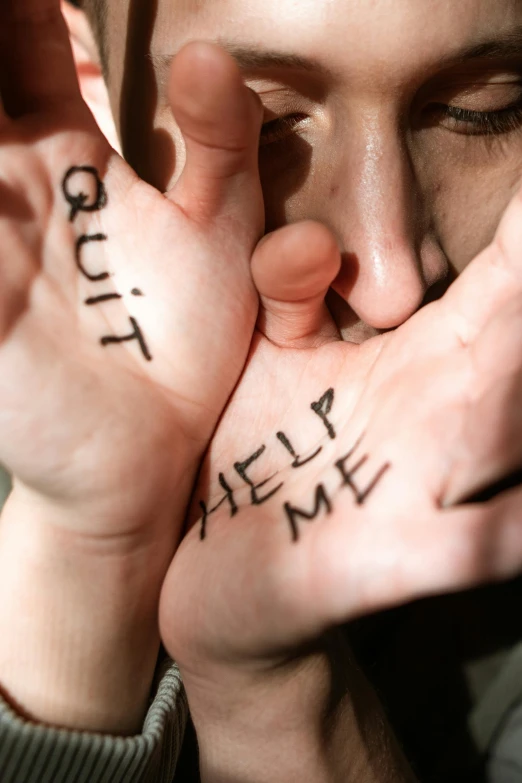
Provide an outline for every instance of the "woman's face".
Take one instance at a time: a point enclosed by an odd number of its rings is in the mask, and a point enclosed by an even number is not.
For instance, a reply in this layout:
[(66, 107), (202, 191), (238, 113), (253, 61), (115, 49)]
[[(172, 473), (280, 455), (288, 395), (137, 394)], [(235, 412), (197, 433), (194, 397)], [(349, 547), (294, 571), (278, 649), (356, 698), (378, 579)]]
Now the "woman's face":
[[(344, 255), (343, 270), (334, 288), (351, 306), (342, 305), (334, 294), (331, 304), (347, 338), (362, 339), (376, 329), (394, 328), (415, 312), (437, 282), (449, 279), (452, 271), (461, 271), (492, 239), (500, 217), (522, 179), (522, 0), (167, 0), (158, 0), (150, 36), (140, 42), (132, 28), (125, 41), (122, 20), (128, 14), (129, 0), (111, 4), (109, 33), (112, 104), (130, 107), (122, 113), (121, 133), (136, 166), (160, 187), (167, 188), (183, 167), (183, 152), (164, 92), (170, 59), (188, 39), (217, 40), (235, 56), (249, 86), (259, 94), (266, 110), (260, 150), (260, 167), (266, 200), (268, 229), (305, 218), (315, 218), (329, 225), (337, 236)], [(146, 58), (129, 57), (131, 43), (152, 55), (147, 61), (148, 77), (139, 72)], [(125, 48), (135, 71), (121, 79)], [(141, 113), (148, 118), (139, 131), (127, 119)], [(143, 20), (134, 21), (136, 30), (144, 29)]]

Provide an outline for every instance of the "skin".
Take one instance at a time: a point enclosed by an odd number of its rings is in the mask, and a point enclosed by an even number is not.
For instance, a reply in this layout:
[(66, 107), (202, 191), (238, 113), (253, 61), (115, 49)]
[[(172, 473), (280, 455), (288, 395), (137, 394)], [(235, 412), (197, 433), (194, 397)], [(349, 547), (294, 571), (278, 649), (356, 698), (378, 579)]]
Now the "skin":
[[(520, 460), (513, 433), (504, 428), (514, 391), (518, 350), (514, 342), (498, 353), (501, 336), (517, 329), (516, 304), (506, 320), (498, 321), (508, 291), (488, 276), (487, 269), (499, 260), (501, 242), (490, 246), (501, 217), (520, 183), (522, 135), (517, 126), (498, 136), (477, 134), (477, 122), (455, 120), (455, 112), (497, 112), (521, 101), (520, 54), (477, 47), (492, 41), (507, 43), (522, 21), (522, 7), (519, 2), (449, 1), (314, 2), (215, 0), (201, 3), (158, 3), (151, 13), (149, 33), (128, 48), (132, 36), (121, 37), (129, 22), (127, 2), (111, 4), (108, 23), (110, 96), (126, 156), (144, 177), (163, 189), (176, 180), (184, 167), (184, 149), (168, 106), (170, 61), (185, 41), (202, 38), (221, 42), (235, 54), (248, 85), (260, 96), (265, 112), (259, 159), (268, 230), (311, 217), (328, 226), (336, 240), (308, 236), (308, 255), (300, 237), (284, 256), (267, 251), (252, 268), (264, 307), (246, 371), (215, 435), (200, 478), (191, 517), (196, 524), (176, 555), (162, 592), (160, 623), (164, 643), (180, 663), (199, 735), (207, 738), (205, 720), (222, 727), (221, 706), (238, 681), (266, 688), (266, 670), (282, 671), (294, 652), (336, 622), (428, 593), (461, 588), (499, 574), (493, 539), (515, 552), (520, 544), (514, 494), (482, 507), (444, 512), (444, 505), (460, 501), (512, 471)], [(368, 511), (355, 508), (351, 497), (337, 498), (331, 466), (366, 431), (366, 450), (376, 468), (390, 460), (393, 468)], [(304, 526), (300, 547), (291, 549), (281, 504), (286, 500), (310, 511), (319, 481), (335, 496), (334, 513), (316, 525)], [(330, 384), (337, 389), (340, 439), (331, 449), (311, 424), (304, 437), (304, 413)], [(261, 508), (248, 508), (248, 493), (232, 467), (264, 445), (268, 447), (252, 473), (260, 482), (276, 474), (266, 492), (284, 481), (284, 491)], [(438, 309), (432, 309), (390, 339), (367, 340), (379, 333), (407, 323), (423, 303), (435, 298), (486, 247), (491, 246), (465, 284)], [(200, 497), (212, 506), (224, 496), (216, 476), (222, 471), (239, 495), (244, 511), (231, 520), (225, 504), (212, 519), (208, 543), (199, 541)], [(278, 429), (295, 435), (299, 449), (323, 447), (322, 457), (296, 476), (273, 436)], [(328, 303), (345, 341), (366, 344), (359, 352), (340, 345), (322, 303), (329, 286)], [(269, 52), (293, 56), (293, 62), (259, 63)], [(503, 560), (503, 577), (518, 572), (517, 556)], [(474, 302), (490, 298), (492, 307), (474, 320)], [(293, 129), (272, 121), (297, 114), (301, 116)], [(505, 533), (490, 537), (501, 518)], [(149, 59), (127, 56), (138, 51), (151, 53)], [(272, 600), (258, 600), (258, 584)], [(505, 504), (514, 503), (511, 528)], [(201, 608), (194, 623), (195, 594)], [(423, 487), (415, 501), (412, 486)], [(137, 104), (144, 115), (135, 123)]]
[[(512, 51), (468, 59), (465, 55), (481, 44), (493, 41), (506, 43), (522, 24), (522, 4), (516, 0), (390, 0), (338, 2), (279, 0), (217, 0), (198, 2), (162, 2), (150, 5), (150, 33), (133, 45), (150, 50), (153, 62), (144, 69), (142, 57), (133, 58), (134, 72), (124, 80), (122, 67), (129, 42), (122, 19), (129, 14), (129, 0), (110, 3), (108, 24), (110, 97), (127, 155), (142, 175), (164, 190), (181, 174), (185, 154), (168, 104), (167, 73), (171, 56), (189, 39), (217, 40), (239, 53), (238, 59), (248, 85), (262, 98), (266, 122), (298, 114), (302, 117), (294, 128), (270, 125), (263, 134), (260, 161), (269, 229), (303, 219), (315, 218), (330, 227), (338, 241), (344, 263), (328, 300), (344, 338), (358, 342), (380, 330), (395, 327), (409, 318), (426, 298), (433, 298), (491, 241), (500, 218), (520, 182), (522, 171), (522, 134), (518, 128), (498, 136), (476, 135), (477, 127), (434, 110), (435, 103), (480, 112), (498, 111), (522, 100), (522, 56)], [(270, 53), (301, 58), (309, 63), (307, 70), (294, 63), (264, 64), (254, 60)], [(132, 91), (132, 105), (147, 113), (140, 127), (122, 109)]]
[[(2, 230), (0, 320), (1, 407), (3, 420), (0, 459), (15, 477), (14, 488), (0, 522), (0, 689), (2, 698), (22, 717), (64, 728), (121, 735), (141, 732), (159, 647), (158, 607), (162, 583), (179, 539), (198, 465), (245, 363), (254, 328), (258, 300), (249, 271), (264, 218), (257, 164), (260, 106), (244, 85), (233, 61), (217, 47), (197, 44), (187, 48), (172, 67), (173, 106), (187, 144), (187, 164), (177, 185), (164, 195), (141, 180), (108, 144), (80, 97), (65, 25), (56, 0), (4, 2), (0, 10), (0, 222)], [(305, 781), (403, 780), (401, 753), (384, 742), (386, 778), (373, 776), (376, 754), (365, 751), (365, 724), (355, 720), (355, 706), (326, 649), (317, 650), (312, 688), (303, 689), (296, 678), (263, 694), (272, 711), (253, 736), (250, 721), (241, 728), (242, 752), (230, 748), (210, 720), (200, 724), (203, 781), (296, 779)], [(147, 357), (134, 340), (104, 345), (102, 335), (129, 335), (129, 317), (136, 318), (151, 353)], [(282, 704), (301, 704), (300, 721), (289, 720), (285, 734), (273, 725)], [(122, 292), (118, 300), (86, 301), (106, 289)], [(69, 178), (70, 166), (95, 167), (106, 190), (84, 168)], [(262, 733), (272, 742), (268, 759), (257, 744)], [(238, 727), (235, 714), (228, 717), (229, 738)], [(79, 237), (92, 238), (75, 258)], [(305, 664), (299, 675), (306, 685), (310, 671)], [(170, 763), (154, 752), (153, 765)], [(374, 703), (379, 730), (385, 725)], [(330, 721), (332, 709), (340, 712), (339, 720)], [(346, 719), (353, 728), (346, 743)]]
[[(1, 165), (6, 191), (1, 207), (5, 254), (0, 355), (3, 422), (0, 458), (18, 478), (0, 529), (1, 591), (6, 597), (0, 618), (2, 690), (35, 719), (72, 727), (131, 732), (140, 724), (159, 636), (180, 665), (199, 738), (203, 780), (350, 780), (355, 754), (324, 743), (326, 706), (332, 706), (332, 661), (320, 642), (331, 627), (371, 610), (440, 590), (452, 590), (519, 572), (521, 561), (520, 488), (497, 493), (491, 502), (458, 503), (516, 470), (521, 462), (520, 375), (520, 198), (514, 198), (495, 240), (440, 302), (426, 308), (395, 331), (358, 345), (341, 342), (324, 306), (324, 295), (342, 265), (336, 238), (317, 222), (287, 227), (253, 250), (264, 218), (256, 164), (260, 114), (231, 59), (215, 47), (195, 45), (178, 56), (165, 86), (186, 141), (187, 163), (167, 197), (150, 188), (109, 148), (80, 101), (57, 1), (27, 0), (2, 7), (0, 85), (5, 111), (0, 115)], [(298, 448), (322, 444), (321, 456), (303, 472), (279, 464), (287, 501), (308, 508), (319, 480), (335, 502), (332, 513), (303, 528), (298, 546), (292, 545), (279, 500), (251, 509), (243, 487), (240, 515), (215, 514), (206, 546), (194, 526), (173, 558), (199, 458), (215, 432), (201, 481), (219, 459), (224, 470), (273, 436), (275, 427), (305, 435)], [(132, 344), (108, 354), (99, 347), (100, 327), (120, 327), (118, 316), (85, 310), (74, 268), (75, 230), (101, 229), (110, 238), (103, 258), (122, 287), (132, 275), (147, 295), (137, 312), (154, 354), (154, 364), (142, 366)], [(73, 154), (107, 172), (108, 209), (71, 227), (64, 203), (61, 181)], [(365, 484), (384, 463), (391, 466), (368, 502), (356, 504), (331, 466), (359, 440), (369, 458), (357, 476)], [(336, 387), (335, 443), (304, 422), (304, 413), (327, 385)], [(141, 85), (132, 72), (116, 103), (122, 117), (153, 119), (136, 111), (150, 61), (146, 59)], [(148, 51), (147, 20), (132, 14), (129, 39), (133, 58)], [(356, 714), (351, 688), (344, 687), (336, 718)], [(295, 698), (299, 720), (280, 731), (278, 716)], [(268, 762), (248, 751), (259, 746), (255, 724), (272, 750)], [(147, 123), (134, 134), (122, 133), (123, 145), (131, 157)], [(307, 750), (305, 779), (295, 766), (304, 756), (288, 752), (289, 742)], [(172, 139), (158, 125), (154, 150), (172, 148)], [(257, 301), (250, 270), (264, 307), (254, 334)], [(312, 691), (294, 690), (299, 675)], [(245, 753), (230, 753), (239, 735)], [(107, 701), (125, 714), (106, 713)], [(362, 731), (350, 734), (361, 750)], [(141, 673), (140, 688), (132, 686), (136, 670)], [(54, 624), (41, 623), (53, 611)]]
[[(158, 652), (157, 604), (162, 581), (175, 548), (198, 464), (245, 361), (255, 320), (256, 297), (248, 267), (262, 226), (262, 197), (257, 174), (259, 109), (228, 58), (215, 47), (197, 49), (178, 61), (177, 117), (188, 130), (188, 162), (183, 179), (165, 196), (141, 181), (109, 145), (82, 101), (59, 2), (27, 0), (21, 7), (6, 3), (0, 14), (3, 53), (0, 65), (0, 167), (2, 171), (0, 218), (3, 239), (0, 350), (5, 382), (0, 390), (5, 427), (0, 459), (15, 477), (14, 490), (3, 513), (0, 528), (1, 591), (13, 600), (2, 604), (0, 665), (2, 691), (35, 718), (64, 726), (125, 733), (139, 728)], [(72, 166), (93, 166), (103, 180), (107, 196), (94, 211), (70, 212), (63, 179)], [(149, 362), (134, 340), (101, 348), (103, 335), (130, 335), (129, 317), (136, 318), (149, 349)], [(85, 192), (88, 204), (96, 201), (92, 173), (70, 179), (71, 193)], [(79, 274), (74, 249), (80, 236), (99, 235), (103, 241), (83, 246), (82, 268), (105, 279)], [(198, 320), (211, 317), (213, 306), (226, 309), (221, 337)], [(224, 100), (229, 108), (223, 125), (207, 123)], [(119, 291), (120, 299), (88, 305), (88, 299)], [(40, 649), (43, 666), (32, 666), (26, 657), (34, 649)], [(225, 339), (230, 330), (244, 333), (242, 347)], [(210, 68), (215, 78), (212, 92), (201, 92)], [(149, 252), (155, 261), (145, 270), (135, 268)], [(206, 262), (214, 257), (222, 289)], [(250, 210), (246, 214), (241, 199), (248, 191)], [(158, 515), (150, 503), (154, 496), (162, 509)], [(15, 609), (26, 606), (29, 623)], [(50, 421), (65, 421), (59, 433)], [(127, 502), (121, 503), (121, 488), (126, 487)], [(196, 107), (191, 100), (194, 90), (200, 98)], [(69, 658), (70, 641), (78, 654)]]

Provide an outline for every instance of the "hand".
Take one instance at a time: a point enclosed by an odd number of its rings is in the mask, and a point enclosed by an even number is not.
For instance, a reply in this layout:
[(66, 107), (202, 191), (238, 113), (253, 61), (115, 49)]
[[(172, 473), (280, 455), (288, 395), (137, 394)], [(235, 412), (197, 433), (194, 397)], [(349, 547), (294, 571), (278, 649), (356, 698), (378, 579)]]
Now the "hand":
[[(239, 766), (241, 780), (258, 779), (259, 763), (263, 766), (266, 779), (280, 778), (290, 759), (297, 779), (302, 783), (308, 778), (316, 782), (342, 777), (343, 781), (364, 779), (389, 783), (410, 778), (406, 764), (394, 742), (377, 700), (346, 652), (346, 643), (341, 634), (334, 634), (316, 649), (312, 668), (308, 664), (294, 669), (284, 682), (277, 681), (277, 698), (266, 685), (252, 697), (251, 692), (238, 704), (243, 732), (240, 738), (235, 725), (229, 729), (230, 716), (224, 713), (219, 719), (219, 728), (206, 744), (199, 724), (200, 766), (204, 779), (209, 766), (220, 769), (220, 774), (225, 777)], [(83, 14), (64, 2), (62, 8), (70, 30), (79, 82), (84, 98), (113, 147), (117, 148), (108, 98), (99, 65), (92, 55), (93, 43)], [(281, 716), (287, 713), (292, 727), (290, 737), (281, 731)], [(263, 723), (259, 720), (262, 704), (266, 706), (267, 720)], [(270, 749), (269, 753), (259, 751), (265, 743)], [(296, 718), (300, 715), (299, 731), (296, 731)], [(303, 709), (304, 702), (310, 706), (310, 713)], [(334, 715), (335, 711), (343, 716), (339, 721)], [(325, 743), (324, 730), (330, 735)], [(227, 759), (223, 767), (219, 757)], [(232, 742), (227, 749), (227, 736)], [(293, 280), (292, 291), (297, 289)]]
[[(188, 465), (194, 468), (243, 365), (257, 308), (247, 266), (262, 225), (263, 213), (256, 169), (257, 104), (242, 84), (232, 62), (214, 47), (191, 47), (177, 60), (173, 74), (174, 109), (185, 134), (189, 164), (173, 192), (163, 196), (139, 180), (102, 138), (81, 101), (58, 5), (47, 1), (49, 20), (34, 22), (29, 1), (16, 9), (8, 3), (2, 19), (15, 89), (2, 86), (7, 113), (2, 117), (2, 216), (4, 268), (0, 366), (4, 380), (0, 393), (4, 421), (0, 457), (26, 487), (56, 501), (97, 503), (121, 492), (121, 480), (142, 481), (131, 490), (145, 495), (150, 454), (157, 455), (153, 474), (168, 473), (168, 485), (187, 484)], [(223, 125), (215, 124), (214, 107), (225, 98), (230, 104)], [(55, 427), (57, 407), (67, 423), (57, 448)], [(44, 389), (52, 382), (52, 394), (34, 395), (35, 385)], [(135, 443), (135, 455), (126, 454), (121, 443)], [(176, 464), (172, 462), (172, 434), (177, 437)], [(166, 470), (158, 470), (158, 455), (165, 453)], [(96, 466), (91, 480), (85, 481), (85, 467)], [(65, 357), (76, 359), (57, 372)], [(201, 93), (197, 106), (192, 98), (195, 90)], [(61, 78), (47, 78), (56, 70)]]
[(82, 96), (93, 115), (99, 128), (115, 150), (120, 151), (120, 147), (107, 89), (104, 79), (96, 42), (85, 14), (82, 10), (74, 6), (67, 0), (61, 0), (61, 10), (68, 27), (77, 76)]
[[(257, 297), (250, 278), (249, 261), (263, 225), (263, 208), (257, 170), (257, 148), (261, 111), (255, 98), (244, 86), (232, 60), (213, 45), (191, 45), (178, 56), (172, 70), (172, 107), (185, 138), (188, 164), (174, 190), (164, 195), (142, 182), (106, 142), (81, 99), (67, 35), (58, 0), (8, 0), (1, 6), (0, 111), (0, 270), (0, 459), (15, 475), (15, 489), (2, 520), (0, 543), (3, 603), (0, 658), (2, 687), (41, 720), (53, 720), (47, 697), (82, 698), (63, 677), (63, 656), (86, 645), (76, 664), (106, 667), (99, 683), (100, 699), (108, 682), (113, 692), (126, 679), (127, 702), (138, 694), (141, 708), (147, 697), (158, 646), (157, 605), (160, 586), (178, 540), (183, 514), (199, 461), (244, 364), (257, 314)], [(34, 651), (46, 647), (54, 669), (49, 678), (46, 704), (38, 703)], [(105, 730), (115, 727), (96, 716), (70, 718), (73, 724)], [(116, 659), (115, 648), (124, 656), (137, 653), (141, 670)], [(89, 670), (82, 670), (82, 682), (89, 694)], [(31, 621), (20, 617), (19, 606), (26, 606)], [(44, 646), (40, 636), (55, 634)], [(56, 620), (50, 629), (48, 611)], [(102, 652), (95, 645), (104, 636)]]
[[(243, 692), (273, 678), (329, 628), (366, 613), (432, 593), (464, 588), (488, 580), (509, 578), (522, 568), (522, 545), (520, 467), (522, 461), (520, 401), (522, 378), (522, 324), (520, 248), (522, 244), (522, 201), (520, 193), (509, 207), (492, 245), (478, 257), (441, 300), (427, 307), (400, 328), (359, 346), (336, 341), (323, 303), (324, 294), (341, 264), (330, 234), (314, 224), (294, 226), (264, 242), (252, 269), (266, 306), (245, 373), (213, 440), (192, 509), (192, 526), (175, 557), (162, 591), (160, 626), (164, 643), (180, 664), (193, 710), (203, 721), (229, 693)], [(277, 245), (278, 267), (271, 263)]]

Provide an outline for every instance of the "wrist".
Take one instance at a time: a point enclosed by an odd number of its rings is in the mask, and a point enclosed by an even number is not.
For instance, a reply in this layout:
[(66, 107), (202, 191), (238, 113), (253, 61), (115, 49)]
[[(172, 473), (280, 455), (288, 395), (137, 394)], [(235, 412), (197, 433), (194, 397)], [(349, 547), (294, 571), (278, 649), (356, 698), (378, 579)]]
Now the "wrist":
[(145, 713), (159, 646), (157, 623), (158, 596), (171, 553), (165, 542), (123, 542), (120, 537), (103, 539), (74, 534), (47, 516), (51, 513), (49, 507), (28, 507), (15, 490), (3, 513), (0, 525), (0, 590), (3, 597), (0, 609), (0, 690), (12, 706), (30, 719), (71, 729), (124, 735), (139, 731)]
[(323, 641), (319, 647), (300, 659), (277, 668), (254, 673), (234, 667), (224, 672), (211, 671), (211, 678), (197, 680), (182, 673), (200, 749), (202, 783), (228, 783), (236, 780), (270, 783), (275, 780), (295, 781), (301, 783), (411, 783), (413, 779), (373, 692), (355, 665), (347, 646), (336, 633)]
[[(194, 697), (193, 690), (186, 686), (190, 708), (198, 738), (202, 783), (229, 783), (236, 780), (259, 783), (272, 783), (275, 779), (303, 783), (324, 783), (343, 779), (347, 783), (353, 779), (346, 775), (348, 766), (343, 758), (342, 764), (344, 776), (334, 777), (337, 750), (328, 726), (329, 711), (323, 686), (314, 677), (319, 668), (313, 664), (308, 667), (304, 665), (291, 673), (267, 677), (266, 682), (247, 683), (241, 678), (230, 678), (228, 687), (213, 692), (211, 710), (207, 700)], [(215, 702), (221, 692), (219, 707)]]

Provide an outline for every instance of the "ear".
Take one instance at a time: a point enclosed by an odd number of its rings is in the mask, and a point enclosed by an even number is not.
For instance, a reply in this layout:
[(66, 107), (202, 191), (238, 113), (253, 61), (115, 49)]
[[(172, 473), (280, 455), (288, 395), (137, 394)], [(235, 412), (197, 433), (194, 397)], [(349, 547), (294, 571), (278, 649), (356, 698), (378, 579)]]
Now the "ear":
[(83, 97), (94, 116), (99, 127), (109, 142), (119, 152), (120, 147), (111, 110), (109, 98), (102, 71), (97, 48), (87, 17), (83, 11), (67, 2), (62, 0), (61, 5), (63, 14), (69, 29), (71, 44), (76, 65), (78, 79)]

